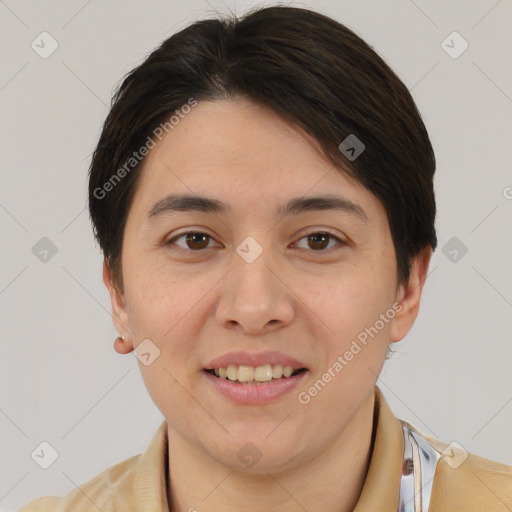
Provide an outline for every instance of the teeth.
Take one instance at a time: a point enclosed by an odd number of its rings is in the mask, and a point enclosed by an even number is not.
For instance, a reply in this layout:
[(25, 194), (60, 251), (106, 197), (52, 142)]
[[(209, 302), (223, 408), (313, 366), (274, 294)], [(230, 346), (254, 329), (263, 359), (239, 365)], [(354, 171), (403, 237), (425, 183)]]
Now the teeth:
[(281, 378), (283, 374), (283, 369), (282, 365), (278, 364), (279, 365), (274, 365), (272, 368), (272, 377), (276, 379), (279, 378)]
[(226, 373), (227, 379), (232, 380), (232, 381), (237, 379), (238, 372), (238, 368), (234, 365), (230, 365), (226, 370)]
[(262, 366), (255, 367), (244, 365), (237, 366), (235, 365), (230, 365), (226, 368), (215, 368), (214, 373), (218, 378), (246, 383), (255, 381), (258, 382), (268, 382), (274, 379), (285, 378), (289, 377), (294, 373), (294, 369), (290, 366), (274, 365), (267, 364)]
[(238, 380), (241, 382), (248, 382), (254, 380), (254, 373), (255, 375), (254, 367), (248, 366), (239, 366), (238, 369)]
[(272, 371), (272, 366), (267, 364), (267, 365), (256, 367), (255, 371), (254, 372), (254, 380), (261, 382), (267, 381), (271, 380), (273, 376)]

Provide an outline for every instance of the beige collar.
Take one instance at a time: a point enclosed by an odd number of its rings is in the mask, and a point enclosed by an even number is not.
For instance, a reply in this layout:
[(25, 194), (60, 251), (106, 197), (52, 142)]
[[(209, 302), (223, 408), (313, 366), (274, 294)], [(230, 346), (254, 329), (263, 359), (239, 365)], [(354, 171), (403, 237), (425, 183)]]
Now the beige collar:
[[(367, 475), (360, 498), (353, 512), (396, 511), (398, 506), (401, 470), (403, 455), (403, 437), (401, 424), (392, 412), (379, 388), (375, 386), (375, 397), (374, 422), (376, 426), (373, 449)], [(168, 453), (167, 422), (163, 421), (147, 449), (139, 460), (134, 472), (134, 485), (131, 490), (130, 507), (134, 510), (151, 510), (155, 512), (168, 512), (169, 506), (167, 501), (168, 463)]]

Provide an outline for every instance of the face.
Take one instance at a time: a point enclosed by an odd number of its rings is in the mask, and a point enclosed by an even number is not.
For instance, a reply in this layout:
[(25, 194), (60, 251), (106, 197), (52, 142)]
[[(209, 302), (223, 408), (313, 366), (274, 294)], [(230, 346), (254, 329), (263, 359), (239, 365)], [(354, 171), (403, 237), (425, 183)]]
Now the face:
[[(416, 315), (415, 267), (412, 272), (412, 292), (398, 285), (395, 253), (384, 208), (376, 197), (323, 158), (315, 141), (267, 109), (243, 99), (198, 103), (147, 156), (126, 224), (122, 250), (124, 301), (113, 300), (115, 323), (119, 333), (127, 338), (128, 352), (149, 338), (152, 355), (156, 345), (161, 354), (148, 365), (138, 362), (150, 396), (167, 420), (169, 431), (213, 460), (231, 468), (248, 469), (240, 453), (261, 454), (261, 459), (250, 471), (281, 470), (313, 458), (333, 443), (372, 393), (390, 342), (401, 340), (412, 324)], [(229, 360), (212, 365), (212, 360), (234, 352), (246, 352), (230, 362), (252, 367), (264, 366), (294, 359), (293, 367), (306, 369), (295, 376), (261, 384), (229, 383), (204, 370), (228, 366)], [(192, 208), (175, 211), (167, 197), (180, 194), (204, 196), (225, 204), (225, 210), (206, 211)], [(300, 207), (280, 212), (293, 198), (336, 196), (340, 201), (337, 208)], [(110, 284), (110, 274), (105, 266), (105, 282)]]

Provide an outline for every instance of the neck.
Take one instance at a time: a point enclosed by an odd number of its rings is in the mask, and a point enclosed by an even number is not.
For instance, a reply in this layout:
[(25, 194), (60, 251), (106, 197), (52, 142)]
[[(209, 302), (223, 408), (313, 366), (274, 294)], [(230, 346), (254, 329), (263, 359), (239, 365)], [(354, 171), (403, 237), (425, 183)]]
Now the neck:
[(278, 509), (283, 512), (317, 512), (348, 512), (354, 509), (362, 490), (371, 458), (375, 400), (373, 390), (347, 425), (340, 433), (335, 442), (327, 447), (314, 458), (285, 471), (256, 474), (230, 469), (202, 452), (198, 457), (198, 449), (174, 431), (169, 428), (169, 482), (170, 494), (168, 498), (171, 512), (192, 512), (197, 509), (203, 512), (227, 512), (243, 510), (249, 512)]

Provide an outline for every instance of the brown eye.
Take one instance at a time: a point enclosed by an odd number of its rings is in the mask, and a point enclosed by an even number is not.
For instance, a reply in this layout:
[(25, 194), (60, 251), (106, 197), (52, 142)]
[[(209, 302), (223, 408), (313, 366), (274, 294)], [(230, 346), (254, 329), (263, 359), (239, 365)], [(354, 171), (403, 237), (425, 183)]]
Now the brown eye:
[(341, 240), (332, 234), (328, 232), (314, 232), (306, 235), (300, 240), (307, 239), (307, 247), (315, 252), (328, 252), (326, 251), (331, 241), (337, 241), (340, 246), (347, 245)]
[(308, 235), (308, 241), (311, 242), (310, 247), (316, 250), (317, 249), (325, 249), (328, 245), (328, 243), (330, 236), (329, 234), (321, 233), (316, 233), (318, 234), (314, 234)]
[(186, 236), (186, 243), (190, 245), (188, 246), (193, 249), (202, 249), (208, 246), (208, 242), (209, 236), (205, 234), (199, 233), (188, 233)]
[(208, 234), (199, 232), (187, 232), (179, 235), (173, 238), (166, 242), (166, 245), (172, 245), (177, 240), (184, 238), (185, 240), (185, 246), (177, 244), (180, 249), (186, 252), (187, 251), (197, 252), (203, 249), (208, 248), (208, 243), (211, 238)]

